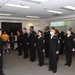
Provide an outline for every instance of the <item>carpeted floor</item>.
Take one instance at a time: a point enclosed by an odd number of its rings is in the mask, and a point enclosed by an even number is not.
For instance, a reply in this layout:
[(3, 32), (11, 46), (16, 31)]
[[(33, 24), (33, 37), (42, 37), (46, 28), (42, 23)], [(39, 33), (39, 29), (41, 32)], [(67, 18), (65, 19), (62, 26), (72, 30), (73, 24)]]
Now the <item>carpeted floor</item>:
[[(75, 75), (75, 56), (73, 56), (73, 62), (71, 67), (65, 66), (64, 67), (65, 61), (65, 55), (61, 56), (60, 55), (60, 59), (58, 63), (58, 69), (56, 74), (54, 74), (50, 71), (48, 71), (48, 65), (43, 65), (45, 66), (40, 67), (36, 64), (38, 64), (38, 60), (37, 60), (34, 62), (33, 63), (29, 61), (29, 57), (28, 59), (23, 59), (22, 56), (17, 56), (17, 52), (15, 51), (16, 52), (5, 53), (4, 56), (4, 70), (3, 68), (5, 75)], [(48, 59), (45, 58), (45, 63), (48, 63)]]

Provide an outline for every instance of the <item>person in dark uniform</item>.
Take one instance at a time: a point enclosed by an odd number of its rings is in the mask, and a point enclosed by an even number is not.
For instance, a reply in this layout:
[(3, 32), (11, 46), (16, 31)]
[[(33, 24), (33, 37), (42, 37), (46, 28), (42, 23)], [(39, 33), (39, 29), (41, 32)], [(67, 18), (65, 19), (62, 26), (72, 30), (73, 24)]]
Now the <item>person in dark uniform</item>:
[(46, 30), (44, 33), (45, 45), (45, 50), (46, 56), (48, 59), (49, 55), (49, 40), (50, 34), (49, 27), (47, 25)]
[(74, 43), (72, 33), (71, 35), (71, 30), (69, 28), (67, 31), (67, 34), (65, 38), (65, 47), (66, 59), (66, 64), (65, 65), (71, 66), (72, 60), (72, 51), (74, 47)]
[(38, 30), (38, 34), (37, 45), (38, 54), (39, 60), (39, 66), (43, 66), (44, 64), (44, 55), (45, 45), (45, 41), (43, 37), (43, 32), (40, 30)]
[(30, 31), (29, 36), (29, 40), (30, 52), (30, 58), (31, 62), (34, 62), (36, 59), (36, 42), (37, 36), (35, 30), (34, 32), (34, 27), (32, 26), (30, 26)]
[(13, 50), (14, 52), (14, 49), (15, 37), (13, 33), (12, 31), (9, 37), (10, 46), (10, 50)]
[(24, 28), (22, 30), (23, 33), (22, 36), (23, 43), (22, 41), (24, 53), (24, 58), (28, 58), (28, 33), (25, 31), (28, 29)]
[(20, 31), (17, 31), (17, 40), (18, 48), (18, 52), (19, 54), (17, 55), (21, 56), (22, 54), (22, 36)]
[(4, 75), (3, 70), (3, 44), (1, 36), (2, 36), (2, 30), (0, 28), (0, 75)]
[[(73, 32), (71, 27), (68, 28), (71, 30), (71, 35), (73, 36), (74, 40), (74, 45), (75, 43), (75, 33)], [(73, 56), (75, 53), (73, 52), (72, 53)], [(74, 48), (75, 48), (75, 47), (74, 46)]]
[(51, 72), (56, 73), (57, 71), (57, 54), (59, 54), (59, 46), (58, 48), (60, 41), (58, 40), (58, 36), (56, 36), (55, 32), (56, 34), (56, 31), (53, 27), (50, 31), (51, 37), (50, 35), (49, 44), (49, 71), (53, 71)]
[[(59, 31), (56, 29), (56, 34), (58, 37), (59, 42), (60, 40)], [(57, 61), (59, 61), (59, 54), (57, 54)], [(58, 44), (59, 46), (58, 45), (59, 48), (59, 52), (60, 50), (60, 43)]]
[(64, 42), (65, 32), (64, 34), (63, 30), (61, 26), (59, 29), (59, 34), (61, 46), (60, 45), (60, 50), (59, 54), (62, 55), (64, 51)]
[(71, 30), (71, 33), (74, 37), (75, 34), (72, 30), (71, 26), (69, 29)]

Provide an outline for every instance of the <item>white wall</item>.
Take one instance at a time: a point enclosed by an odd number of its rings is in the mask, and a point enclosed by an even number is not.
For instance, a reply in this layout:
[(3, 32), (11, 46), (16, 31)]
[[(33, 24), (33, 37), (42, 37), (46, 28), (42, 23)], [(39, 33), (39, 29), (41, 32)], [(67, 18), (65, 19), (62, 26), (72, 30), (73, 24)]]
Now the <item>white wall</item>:
[(34, 30), (37, 32), (39, 30), (45, 31), (44, 30), (44, 29), (48, 24), (46, 22), (42, 21), (25, 21), (27, 22), (22, 22), (22, 27), (26, 27), (28, 32), (29, 32), (29, 28), (30, 26), (34, 26)]
[(42, 21), (30, 21), (32, 20), (28, 21), (12, 21), (8, 20), (10, 21), (4, 20), (0, 20), (0, 29), (1, 27), (1, 22), (12, 22), (16, 23), (14, 22), (21, 23), (22, 23), (22, 28), (25, 27), (26, 27), (28, 32), (29, 32), (29, 28), (30, 26), (34, 26), (36, 32), (38, 31), (36, 30), (40, 30), (44, 31), (44, 29), (47, 25), (48, 27), (48, 22), (44, 21), (40, 20)]

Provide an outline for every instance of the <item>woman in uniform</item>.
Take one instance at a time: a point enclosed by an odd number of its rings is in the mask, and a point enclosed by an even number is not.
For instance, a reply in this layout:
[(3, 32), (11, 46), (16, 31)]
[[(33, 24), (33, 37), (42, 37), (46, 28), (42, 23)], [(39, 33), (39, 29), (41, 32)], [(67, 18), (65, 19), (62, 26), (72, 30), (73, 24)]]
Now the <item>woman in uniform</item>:
[(50, 35), (49, 44), (49, 71), (53, 71), (51, 72), (56, 73), (57, 69), (57, 54), (59, 54), (59, 45), (60, 41), (58, 40), (58, 36), (56, 36), (55, 32), (56, 34), (56, 31), (53, 27), (50, 31), (51, 37)]
[(38, 33), (37, 46), (38, 52), (39, 62), (39, 66), (43, 66), (44, 64), (44, 52), (45, 46), (45, 42), (42, 35), (43, 35), (42, 31), (39, 30)]
[(17, 38), (18, 50), (18, 55), (21, 56), (22, 54), (22, 36), (20, 31), (17, 31)]
[(72, 51), (74, 47), (74, 43), (72, 33), (71, 35), (71, 30), (69, 28), (67, 31), (67, 34), (65, 38), (65, 47), (66, 59), (66, 64), (65, 65), (71, 66), (72, 60)]

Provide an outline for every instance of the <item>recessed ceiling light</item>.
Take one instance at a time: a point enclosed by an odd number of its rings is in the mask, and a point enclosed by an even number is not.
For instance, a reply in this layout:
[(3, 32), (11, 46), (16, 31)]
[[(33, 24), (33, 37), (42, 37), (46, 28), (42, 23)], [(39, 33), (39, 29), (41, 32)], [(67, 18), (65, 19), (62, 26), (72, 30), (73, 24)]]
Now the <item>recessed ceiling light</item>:
[(47, 2), (49, 0), (24, 0), (22, 1), (27, 1), (31, 2), (40, 3)]
[(75, 10), (75, 7), (71, 6), (65, 6), (64, 8), (72, 10)]
[(63, 12), (51, 10), (48, 10), (48, 12), (50, 12), (58, 14), (63, 14)]
[(32, 0), (30, 1), (41, 2), (45, 2), (49, 0)]
[(0, 13), (0, 16), (11, 16), (11, 14), (4, 14)]
[(6, 6), (17, 7), (22, 8), (26, 8), (27, 9), (31, 7), (27, 6), (24, 6), (12, 4), (5, 4)]
[(37, 16), (27, 16), (25, 17), (32, 18), (40, 18)]

